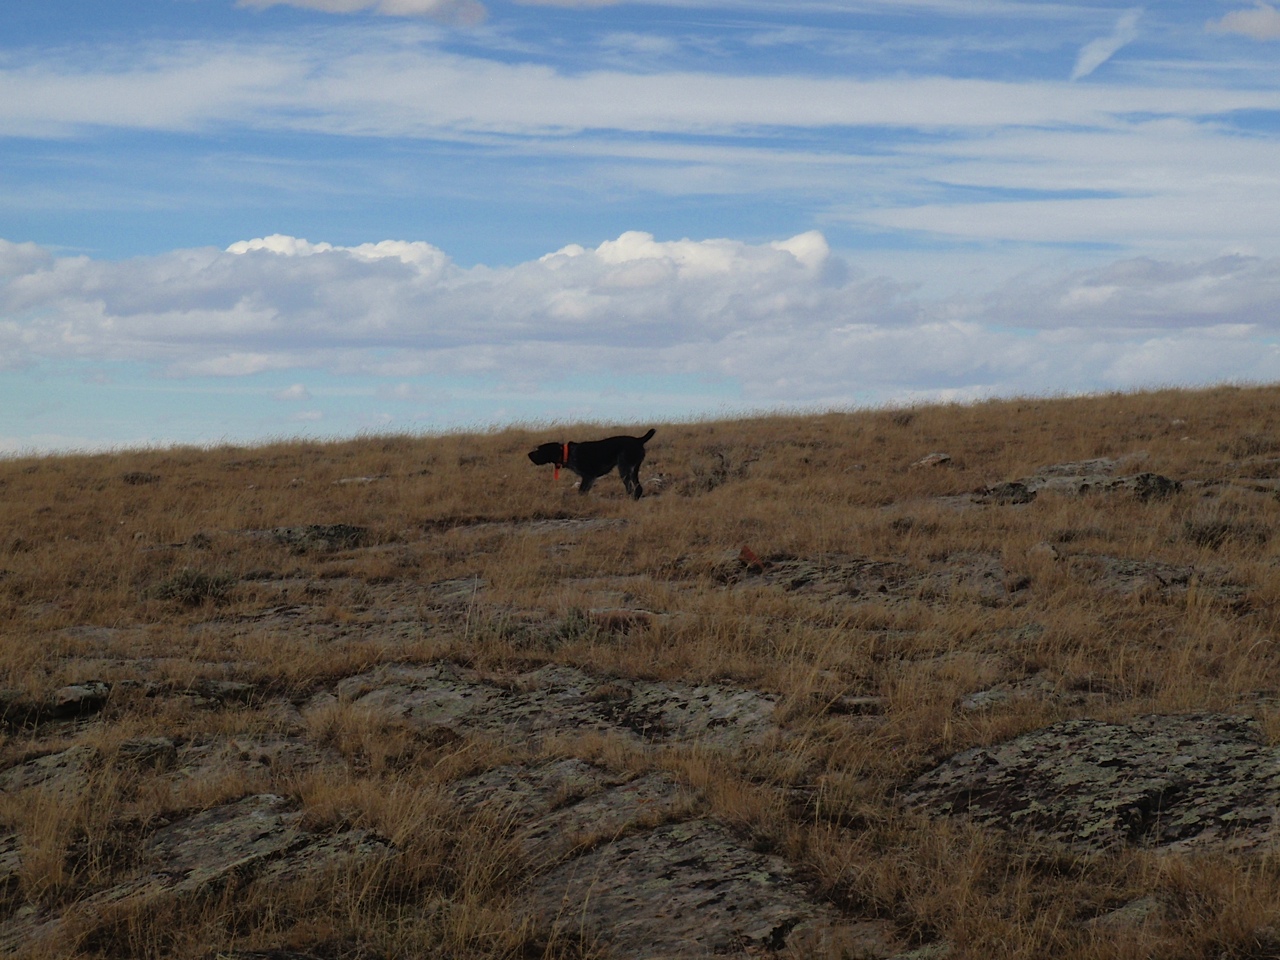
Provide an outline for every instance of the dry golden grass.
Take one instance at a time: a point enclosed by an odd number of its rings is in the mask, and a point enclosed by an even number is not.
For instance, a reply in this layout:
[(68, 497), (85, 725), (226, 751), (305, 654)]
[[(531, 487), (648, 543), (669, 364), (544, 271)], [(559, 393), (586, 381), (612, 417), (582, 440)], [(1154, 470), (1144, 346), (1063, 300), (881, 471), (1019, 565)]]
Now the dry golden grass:
[[(1266, 857), (1075, 854), (986, 830), (902, 812), (894, 796), (907, 780), (952, 754), (1078, 716), (1119, 720), (1145, 713), (1223, 710), (1251, 714), (1280, 743), (1279, 501), (1263, 482), (1280, 474), (1280, 388), (1228, 388), (658, 425), (642, 475), (649, 494), (633, 503), (606, 477), (584, 498), (524, 457), (546, 435), (526, 430), (0, 460), (0, 686), (14, 702), (36, 702), (63, 685), (98, 679), (114, 685), (106, 709), (91, 720), (0, 726), (0, 769), (77, 744), (96, 751), (87, 788), (68, 792), (35, 789), (0, 797), (0, 833), (16, 836), (22, 868), (0, 895), (0, 924), (29, 904), (78, 917), (29, 956), (184, 957), (231, 949), (293, 949), (337, 957), (572, 957), (597, 949), (571, 933), (537, 930), (515, 903), (528, 869), (507, 825), (460, 814), (442, 789), (454, 779), (524, 757), (579, 756), (619, 772), (664, 771), (686, 786), (702, 810), (789, 859), (814, 892), (854, 916), (887, 919), (905, 944), (948, 943), (956, 957), (1171, 958), (1263, 957), (1280, 917), (1280, 864)], [(549, 663), (577, 666), (601, 678), (730, 683), (774, 694), (787, 735), (730, 754), (676, 747), (656, 754), (606, 736), (566, 731), (524, 751), (471, 737), (434, 739), (337, 698), (302, 717), (293, 706), (380, 664), (430, 664), (445, 658), (498, 678)], [(203, 898), (74, 912), (133, 866), (132, 846), (162, 821), (262, 791), (293, 798), (314, 829), (359, 826), (393, 842), (403, 855), (276, 884), (232, 885)], [(1130, 495), (1041, 496), (1027, 506), (961, 510), (949, 500), (1055, 462), (1131, 457), (1132, 468), (1191, 482), (1177, 496), (1145, 503)], [(185, 781), (112, 761), (122, 741), (159, 734), (193, 743), (292, 737), (341, 757), (342, 769), (235, 765)], [(889, 564), (912, 589), (877, 599), (782, 588), (737, 559), (744, 545), (774, 566), (824, 572), (866, 560)], [(1097, 557), (1193, 567), (1213, 574), (1177, 590), (1108, 590)], [(271, 530), (334, 524), (367, 529), (359, 545), (294, 550)], [(1163, 922), (1115, 929), (1085, 921), (1146, 895), (1171, 905)], [(962, 708), (964, 696), (1029, 677), (1064, 695), (1014, 697), (981, 711)], [(972, 556), (999, 563), (1007, 593), (994, 601), (982, 582), (930, 580), (941, 569), (967, 570)], [(209, 679), (251, 684), (246, 700), (209, 705), (197, 693)], [(867, 718), (831, 710), (845, 697), (881, 698)], [(601, 436), (615, 428), (575, 424), (565, 437)], [(934, 450), (951, 455), (944, 467), (910, 467)]]

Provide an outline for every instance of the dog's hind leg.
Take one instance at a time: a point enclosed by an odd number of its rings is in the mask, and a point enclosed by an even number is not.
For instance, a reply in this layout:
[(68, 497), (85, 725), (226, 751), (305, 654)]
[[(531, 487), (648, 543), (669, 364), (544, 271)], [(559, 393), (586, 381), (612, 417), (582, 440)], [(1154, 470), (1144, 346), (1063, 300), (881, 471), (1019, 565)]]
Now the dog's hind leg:
[(638, 500), (642, 496), (643, 490), (639, 480), (639, 463), (623, 465), (620, 472), (626, 491), (632, 498)]

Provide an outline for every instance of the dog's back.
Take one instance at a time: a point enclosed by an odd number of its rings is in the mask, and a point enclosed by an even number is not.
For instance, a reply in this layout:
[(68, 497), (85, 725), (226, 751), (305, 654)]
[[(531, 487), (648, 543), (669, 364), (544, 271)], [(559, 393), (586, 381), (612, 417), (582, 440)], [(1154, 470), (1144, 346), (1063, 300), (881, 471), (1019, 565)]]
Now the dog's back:
[(539, 465), (549, 464), (570, 469), (580, 476), (579, 493), (585, 495), (597, 478), (617, 468), (628, 494), (638, 500), (643, 492), (639, 479), (639, 468), (645, 457), (645, 445), (657, 431), (651, 427), (642, 437), (619, 435), (595, 441), (560, 443), (550, 442), (542, 444), (528, 455), (532, 462)]

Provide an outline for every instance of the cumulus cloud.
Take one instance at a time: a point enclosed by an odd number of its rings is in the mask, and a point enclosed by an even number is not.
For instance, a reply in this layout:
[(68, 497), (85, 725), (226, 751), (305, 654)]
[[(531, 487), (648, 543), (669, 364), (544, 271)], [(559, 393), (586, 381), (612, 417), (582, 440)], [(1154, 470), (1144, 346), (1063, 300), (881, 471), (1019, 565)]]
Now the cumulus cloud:
[[(1236, 255), (1195, 261), (1129, 259), (1044, 280), (1021, 279), (981, 295), (926, 301), (910, 285), (861, 272), (815, 232), (761, 245), (725, 239), (663, 240), (636, 230), (591, 247), (573, 244), (516, 266), (462, 268), (430, 243), (395, 241), (344, 247), (279, 235), (238, 242), (226, 250), (198, 249), (110, 262), (0, 245), (0, 262), (9, 264), (0, 288), (0, 366), (64, 360), (143, 362), (176, 377), (311, 371), (385, 378), (390, 399), (415, 399), (414, 377), (476, 375), (551, 389), (580, 375), (695, 376), (734, 382), (752, 403), (840, 403), (928, 396), (956, 397), (1280, 377), (1280, 259)], [(306, 401), (307, 387), (298, 382), (275, 395), (282, 401)]]
[(1088, 43), (1079, 52), (1071, 77), (1072, 82), (1087, 76), (1110, 59), (1123, 47), (1135, 40), (1138, 36), (1137, 24), (1142, 11), (1135, 9), (1127, 12), (1121, 16), (1111, 34)]
[(368, 11), (387, 16), (406, 17), (424, 17), (453, 24), (472, 25), (483, 21), (487, 15), (486, 8), (477, 0), (238, 0), (238, 6), (260, 8), (284, 5), (330, 13), (347, 14)]
[(1270, 4), (1258, 0), (1252, 10), (1241, 10), (1230, 12), (1218, 20), (1208, 22), (1207, 27), (1210, 31), (1241, 34), (1259, 40), (1280, 40), (1280, 11)]
[(12, 276), (18, 276), (49, 264), (54, 258), (46, 251), (33, 242), (15, 243), (0, 239), (0, 279)]

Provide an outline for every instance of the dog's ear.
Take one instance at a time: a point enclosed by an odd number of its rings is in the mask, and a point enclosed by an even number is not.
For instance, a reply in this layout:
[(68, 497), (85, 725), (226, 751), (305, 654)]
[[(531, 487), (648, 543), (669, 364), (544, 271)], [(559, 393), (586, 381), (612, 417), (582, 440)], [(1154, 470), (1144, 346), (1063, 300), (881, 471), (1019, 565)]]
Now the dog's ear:
[(529, 459), (536, 465), (543, 465), (555, 462), (559, 458), (562, 445), (554, 442), (547, 442), (540, 445), (528, 454)]

